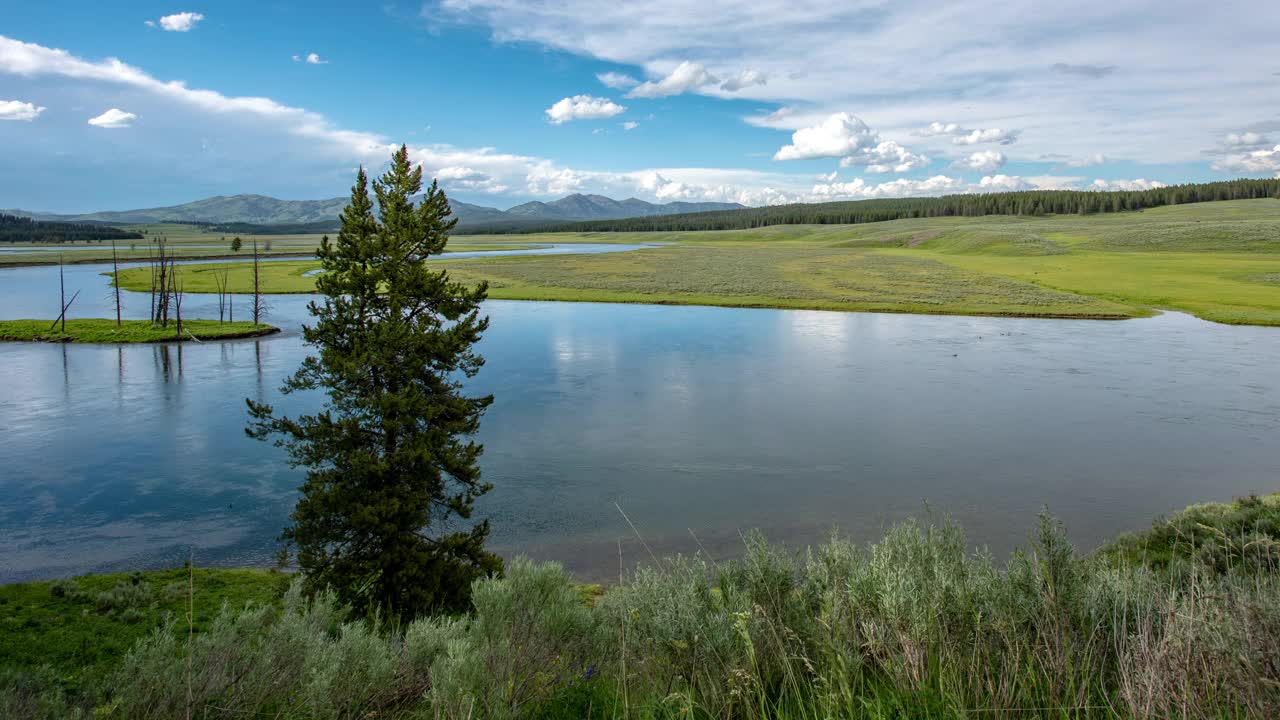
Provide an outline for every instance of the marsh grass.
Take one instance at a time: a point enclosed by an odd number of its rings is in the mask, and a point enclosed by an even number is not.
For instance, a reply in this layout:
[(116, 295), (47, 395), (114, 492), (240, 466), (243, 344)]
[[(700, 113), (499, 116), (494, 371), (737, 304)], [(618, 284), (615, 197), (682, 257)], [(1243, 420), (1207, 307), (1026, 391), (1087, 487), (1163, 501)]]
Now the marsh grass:
[[(529, 242), (668, 243), (663, 247), (625, 253), (441, 260), (460, 281), (489, 281), (491, 298), (508, 299), (683, 304), (945, 314), (1117, 319), (1148, 316), (1161, 309), (1183, 310), (1209, 320), (1234, 324), (1280, 325), (1280, 232), (1280, 201), (1263, 199), (1164, 207), (1144, 211), (1090, 216), (935, 218), (852, 225), (781, 226), (717, 232), (571, 233), (520, 236)], [(314, 291), (314, 260), (265, 263), (263, 280), (269, 292), (302, 293)], [(215, 275), (227, 271), (233, 292), (251, 290), (251, 270), (242, 264), (190, 265), (184, 276), (193, 292), (213, 292)], [(150, 277), (138, 269), (121, 272), (122, 287), (145, 291)]]
[(200, 340), (263, 336), (277, 332), (279, 328), (264, 324), (256, 324), (246, 321), (222, 323), (217, 320), (183, 319), (183, 333), (178, 336), (175, 323), (165, 328), (148, 320), (125, 320), (118, 327), (114, 319), (77, 318), (65, 320), (65, 331), (60, 327), (50, 329), (50, 320), (0, 320), (0, 341), (72, 342), (83, 343), (142, 343), (188, 341), (194, 338)]
[[(228, 604), (188, 643), (185, 627), (164, 623), (130, 650), (94, 709), (100, 717), (157, 718), (183, 717), (412, 718), (826, 718), (1271, 718), (1280, 713), (1280, 589), (1277, 558), (1223, 562), (1220, 541), (1251, 525), (1254, 537), (1276, 539), (1276, 527), (1266, 525), (1276, 498), (1191, 510), (1091, 556), (1077, 554), (1059, 524), (1044, 514), (1026, 552), (1015, 552), (1002, 564), (971, 548), (956, 525), (908, 522), (894, 527), (877, 543), (861, 547), (837, 537), (800, 555), (748, 535), (741, 560), (716, 565), (700, 556), (668, 558), (642, 567), (589, 603), (559, 565), (516, 559), (504, 577), (477, 581), (473, 613), (394, 624), (351, 621), (329, 594), (306, 599), (296, 583), (281, 603)], [(0, 675), (2, 701), (35, 717), (72, 717), (78, 707), (37, 672)], [(1225, 525), (1190, 542), (1175, 542), (1160, 563), (1134, 548), (1164, 548), (1172, 527), (1191, 529), (1208, 521)]]

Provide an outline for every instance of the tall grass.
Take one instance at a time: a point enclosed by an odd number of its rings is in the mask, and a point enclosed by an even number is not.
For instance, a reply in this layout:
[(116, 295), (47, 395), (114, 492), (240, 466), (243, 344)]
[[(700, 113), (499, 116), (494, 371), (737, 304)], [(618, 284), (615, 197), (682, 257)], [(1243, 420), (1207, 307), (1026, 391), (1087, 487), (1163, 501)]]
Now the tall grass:
[[(474, 611), (465, 617), (418, 619), (403, 626), (348, 621), (331, 596), (304, 597), (296, 584), (280, 607), (226, 607), (210, 629), (189, 641), (184, 628), (165, 626), (132, 649), (97, 711), (99, 717), (496, 718), (1138, 718), (1280, 717), (1280, 556), (1273, 545), (1254, 544), (1246, 561), (1224, 562), (1209, 533), (1153, 565), (1133, 561), (1128, 553), (1076, 554), (1060, 525), (1044, 515), (1030, 547), (999, 565), (987, 553), (973, 553), (955, 525), (910, 522), (894, 527), (877, 543), (862, 548), (837, 537), (801, 555), (749, 536), (742, 560), (717, 565), (701, 557), (676, 557), (641, 568), (592, 603), (586, 603), (561, 567), (517, 559), (504, 576), (476, 583)], [(0, 677), (3, 701), (34, 716), (64, 717), (71, 711), (31, 680)]]

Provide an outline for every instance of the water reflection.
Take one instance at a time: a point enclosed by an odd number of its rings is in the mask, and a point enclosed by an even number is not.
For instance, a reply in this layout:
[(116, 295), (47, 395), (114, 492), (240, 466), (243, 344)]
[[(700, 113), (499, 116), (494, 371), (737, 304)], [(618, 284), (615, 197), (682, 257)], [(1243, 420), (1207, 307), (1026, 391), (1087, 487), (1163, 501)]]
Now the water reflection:
[[(1280, 430), (1280, 331), (1216, 326), (1179, 315), (1121, 323), (933, 317), (626, 305), (489, 302), (492, 326), (480, 349), (488, 362), (470, 389), (497, 397), (483, 422), (484, 476), (496, 486), (476, 512), (492, 519), (497, 549), (559, 559), (588, 578), (616, 576), (618, 541), (631, 559), (633, 534), (614, 506), (622, 507), (655, 551), (735, 552), (749, 527), (797, 543), (820, 539), (835, 525), (862, 539), (930, 502), (966, 523), (974, 540), (1003, 550), (1024, 539), (1035, 512), (1045, 503), (1064, 518), (1076, 539), (1086, 545), (1192, 502), (1275, 489), (1280, 466), (1275, 440)], [(302, 476), (277, 448), (245, 438), (245, 397), (270, 402), (288, 414), (315, 410), (319, 394), (279, 395), (279, 386), (307, 353), (296, 327), (306, 318), (306, 296), (281, 296), (271, 318), (287, 332), (273, 338), (184, 345), (107, 346), (0, 344), (0, 361), (15, 379), (0, 396), (0, 547), (0, 581), (180, 562), (194, 544), (198, 563), (269, 564)], [(192, 295), (192, 308), (215, 299)]]

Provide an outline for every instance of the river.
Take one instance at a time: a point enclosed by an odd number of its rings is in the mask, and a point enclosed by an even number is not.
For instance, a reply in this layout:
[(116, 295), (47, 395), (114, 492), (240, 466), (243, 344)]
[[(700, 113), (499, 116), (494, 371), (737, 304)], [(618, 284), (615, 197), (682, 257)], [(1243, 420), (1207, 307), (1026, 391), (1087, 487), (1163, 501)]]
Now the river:
[[(484, 478), (495, 485), (476, 510), (492, 521), (495, 550), (560, 560), (586, 580), (617, 578), (620, 546), (626, 564), (647, 557), (625, 515), (655, 553), (698, 550), (731, 557), (752, 527), (796, 547), (822, 539), (835, 527), (858, 540), (873, 539), (891, 522), (928, 512), (951, 515), (967, 528), (971, 542), (1002, 553), (1025, 542), (1042, 505), (1060, 517), (1083, 549), (1194, 502), (1276, 490), (1280, 482), (1280, 329), (1221, 326), (1176, 313), (1122, 322), (962, 317), (665, 306), (489, 301), (491, 326), (480, 348), (488, 363), (470, 387), (497, 397), (482, 423)], [(269, 565), (301, 477), (277, 448), (245, 438), (245, 397), (272, 402), (291, 414), (316, 407), (318, 395), (280, 397), (276, 388), (308, 352), (299, 335), (308, 296), (272, 296), (268, 320), (285, 331), (268, 339), (143, 346), (0, 343), (0, 365), (7, 375), (0, 398), (0, 582), (181, 563), (191, 551), (202, 565)], [(0, 319), (53, 316), (58, 302), (57, 267), (0, 268)], [(70, 316), (114, 315), (102, 266), (67, 266), (68, 293), (81, 290)], [(188, 296), (183, 315), (217, 317), (213, 296)], [(148, 297), (126, 292), (127, 315), (144, 316)], [(237, 297), (237, 317), (247, 317), (248, 302)]]

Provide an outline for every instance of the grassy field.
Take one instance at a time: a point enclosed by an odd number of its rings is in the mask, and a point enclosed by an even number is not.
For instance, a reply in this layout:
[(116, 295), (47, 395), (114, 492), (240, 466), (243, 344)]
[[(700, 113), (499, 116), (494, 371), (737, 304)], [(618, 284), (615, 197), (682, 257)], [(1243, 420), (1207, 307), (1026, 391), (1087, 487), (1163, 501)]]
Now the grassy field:
[(1191, 507), (1087, 556), (1074, 552), (1061, 526), (1042, 515), (1030, 548), (1000, 564), (971, 548), (958, 526), (909, 522), (891, 528), (877, 543), (857, 547), (837, 537), (802, 554), (746, 536), (741, 560), (714, 565), (699, 557), (656, 559), (611, 588), (585, 593), (558, 566), (513, 559), (503, 577), (477, 581), (470, 615), (378, 623), (349, 620), (330, 597), (308, 598), (283, 574), (260, 570), (195, 570), (175, 569), (0, 586), (0, 716), (29, 718), (318, 717), (453, 718), (742, 718), (746, 719), (1035, 717), (1040, 718), (1270, 718), (1280, 708), (1280, 494)]
[[(188, 573), (183, 569), (161, 571), (83, 576), (72, 580), (24, 583), (0, 586), (0, 668), (48, 666), (68, 687), (77, 688), (95, 683), (121, 661), (130, 647), (169, 617), (185, 619), (188, 599)], [(193, 578), (194, 624), (197, 633), (205, 630), (224, 604), (240, 608), (247, 602), (276, 603), (289, 581), (286, 576), (258, 569), (195, 569)]]
[[(1280, 201), (1267, 199), (1165, 207), (1139, 212), (1088, 216), (936, 218), (845, 226), (781, 226), (720, 232), (546, 234), (519, 236), (531, 243), (566, 242), (667, 243), (660, 247), (625, 253), (483, 258), (442, 262), (460, 281), (489, 281), (492, 298), (688, 304), (979, 315), (1037, 316), (1115, 319), (1146, 316), (1160, 309), (1182, 310), (1216, 322), (1280, 326)], [(311, 292), (315, 282), (303, 274), (318, 267), (309, 261), (271, 263), (263, 279), (268, 292)], [(187, 270), (191, 292), (213, 292), (212, 270), (227, 270), (234, 291), (251, 291), (250, 269), (226, 264), (194, 266)], [(144, 291), (149, 280), (145, 271), (122, 272), (122, 286)], [(499, 237), (467, 236), (468, 242), (495, 243)]]
[[(174, 257), (185, 259), (209, 258), (214, 259), (251, 257), (253, 236), (241, 235), (244, 245), (240, 251), (234, 253), (230, 247), (234, 234), (206, 231), (197, 226), (178, 224), (122, 226), (145, 234), (144, 240), (117, 240), (117, 254), (122, 262), (146, 261), (153, 239), (162, 235), (167, 239), (167, 252)], [(60, 254), (66, 263), (110, 262), (112, 256), (111, 243), (107, 242), (66, 243), (61, 253), (56, 250), (37, 252), (0, 252), (0, 267), (24, 265), (57, 264)], [(302, 234), (298, 235), (257, 235), (259, 254), (274, 256), (311, 256), (319, 245), (322, 234)], [(478, 238), (460, 237), (450, 243), (450, 251), (526, 249), (538, 243), (524, 239), (508, 237)], [(29, 243), (2, 243), (0, 249), (34, 247)], [(42, 248), (46, 244), (35, 243)]]
[(0, 341), (76, 342), (81, 343), (143, 343), (181, 341), (219, 339), (262, 336), (278, 332), (279, 328), (263, 324), (256, 325), (250, 321), (221, 323), (214, 320), (183, 320), (183, 334), (178, 337), (175, 322), (164, 328), (147, 320), (124, 320), (119, 328), (114, 319), (68, 319), (63, 330), (60, 324), (51, 329), (51, 320), (14, 320), (0, 321)]

